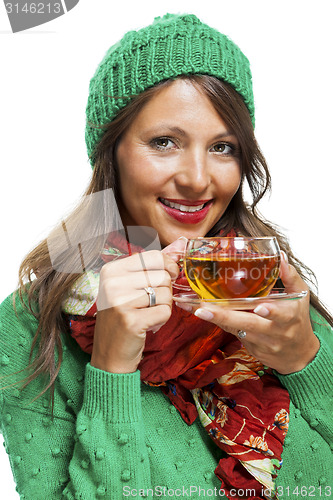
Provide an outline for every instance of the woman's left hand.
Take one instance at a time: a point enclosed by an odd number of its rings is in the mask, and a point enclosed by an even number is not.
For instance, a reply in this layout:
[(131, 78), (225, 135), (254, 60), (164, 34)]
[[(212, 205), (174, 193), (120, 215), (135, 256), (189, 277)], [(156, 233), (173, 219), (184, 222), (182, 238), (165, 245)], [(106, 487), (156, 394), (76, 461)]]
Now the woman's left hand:
[[(253, 312), (235, 311), (202, 303), (201, 307), (194, 313), (199, 317), (215, 324), (224, 330), (235, 335), (241, 330), (246, 332), (246, 337), (240, 340), (249, 353), (266, 365), (282, 374), (288, 374), (302, 370), (306, 366), (312, 361), (319, 349), (320, 343), (313, 331), (310, 320), (309, 307), (309, 291), (307, 296), (301, 299), (266, 303), (258, 306)], [(281, 265), (280, 275), (287, 292), (298, 292), (309, 289), (297, 272), (294, 267), (288, 264), (287, 259), (283, 254)]]

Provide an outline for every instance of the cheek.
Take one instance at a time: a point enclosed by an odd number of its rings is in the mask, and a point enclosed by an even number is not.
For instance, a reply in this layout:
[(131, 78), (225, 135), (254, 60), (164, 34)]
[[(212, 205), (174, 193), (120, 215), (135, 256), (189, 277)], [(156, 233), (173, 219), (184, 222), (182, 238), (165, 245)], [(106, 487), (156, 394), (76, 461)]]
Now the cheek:
[(125, 171), (119, 172), (119, 177), (120, 191), (124, 197), (127, 196), (132, 196), (132, 202), (138, 201), (141, 199), (158, 192), (162, 182), (161, 176), (154, 174), (144, 163), (141, 167), (138, 165)]
[(144, 166), (139, 157), (135, 155), (131, 148), (127, 147), (124, 145), (120, 145), (117, 154), (117, 163), (119, 186), (121, 195), (125, 200), (130, 195), (139, 190), (140, 192), (144, 179), (144, 175), (142, 175), (144, 171)]
[(120, 186), (120, 190), (123, 195), (130, 192), (137, 195), (152, 194), (159, 192), (168, 179), (168, 171), (165, 167), (165, 162), (159, 162), (156, 157), (152, 157), (144, 151), (138, 147), (133, 152), (129, 147), (125, 154), (124, 149), (119, 149), (117, 154), (118, 176)]
[(232, 198), (237, 191), (240, 185), (241, 181), (241, 169), (239, 165), (234, 165), (229, 168), (222, 171), (215, 177), (215, 182), (219, 193), (224, 197)]

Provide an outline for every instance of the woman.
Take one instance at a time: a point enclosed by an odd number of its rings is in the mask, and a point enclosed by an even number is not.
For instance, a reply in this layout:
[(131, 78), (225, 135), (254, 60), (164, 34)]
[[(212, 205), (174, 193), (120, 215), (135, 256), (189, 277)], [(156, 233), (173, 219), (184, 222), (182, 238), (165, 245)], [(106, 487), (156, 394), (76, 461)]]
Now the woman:
[[(173, 282), (183, 280), (177, 263), (187, 238), (206, 235), (276, 235), (285, 254), (280, 276), (287, 291), (309, 290), (304, 281), (305, 266), (295, 259), (285, 238), (257, 214), (256, 206), (271, 184), (268, 169), (253, 135), (254, 115), (251, 75), (248, 61), (235, 44), (191, 15), (166, 15), (138, 32), (130, 32), (107, 52), (91, 81), (87, 110), (86, 144), (94, 173), (85, 198), (76, 209), (51, 235), (26, 257), (21, 267), (19, 296), (7, 298), (1, 306), (1, 413), (2, 431), (21, 498), (80, 498), (84, 499), (162, 496), (220, 496), (256, 499), (303, 494), (317, 497), (331, 495), (332, 450), (330, 424), (332, 318), (312, 291), (306, 299), (263, 305), (252, 313), (203, 307), (193, 313), (172, 303)], [(243, 201), (242, 186), (247, 180), (254, 198), (251, 208)], [(17, 384), (26, 376), (23, 386)]]

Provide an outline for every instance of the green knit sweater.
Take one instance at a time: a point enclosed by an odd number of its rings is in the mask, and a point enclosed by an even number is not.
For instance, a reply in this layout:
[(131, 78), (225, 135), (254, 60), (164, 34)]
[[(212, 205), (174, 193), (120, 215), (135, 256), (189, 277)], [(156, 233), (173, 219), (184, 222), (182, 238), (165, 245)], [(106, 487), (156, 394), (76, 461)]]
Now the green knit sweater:
[[(140, 382), (140, 373), (126, 374), (112, 374), (92, 367), (89, 362), (90, 356), (82, 352), (74, 340), (67, 335), (63, 335), (64, 358), (55, 388), (54, 419), (50, 416), (49, 399), (44, 396), (33, 401), (46, 382), (37, 378), (23, 390), (11, 383), (22, 379), (24, 372), (0, 380), (0, 387), (9, 386), (0, 391), (0, 422), (14, 477), (20, 497), (29, 500), (84, 499), (163, 498), (176, 497), (186, 498), (221, 497), (220, 482), (213, 473), (222, 453), (213, 443), (197, 419), (193, 425), (188, 426), (160, 389), (146, 386)], [(283, 463), (276, 480), (281, 498), (311, 497), (316, 499), (329, 498), (333, 495), (332, 366), (333, 335), (331, 329), (316, 312), (311, 311), (313, 325), (321, 346), (314, 360), (300, 372), (278, 377), (290, 393), (290, 425), (283, 452)], [(38, 322), (16, 301), (18, 315), (14, 313), (11, 295), (0, 305), (0, 377), (12, 374), (28, 365), (31, 342)], [(244, 492), (244, 498), (250, 497), (250, 492)]]

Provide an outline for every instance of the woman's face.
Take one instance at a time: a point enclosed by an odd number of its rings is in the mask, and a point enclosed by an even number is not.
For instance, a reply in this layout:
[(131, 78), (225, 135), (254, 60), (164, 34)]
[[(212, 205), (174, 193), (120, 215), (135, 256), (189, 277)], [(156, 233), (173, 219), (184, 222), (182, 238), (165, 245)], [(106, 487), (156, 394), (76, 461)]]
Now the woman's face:
[(157, 93), (141, 110), (123, 136), (118, 146), (117, 157), (120, 193), (119, 208), (124, 226), (149, 226), (157, 231), (163, 248), (181, 236), (189, 238), (205, 236), (223, 214), (239, 186), (241, 178), (238, 149), (238, 141), (215, 110), (209, 99), (191, 82), (179, 79)]

